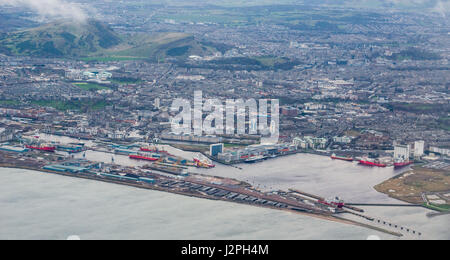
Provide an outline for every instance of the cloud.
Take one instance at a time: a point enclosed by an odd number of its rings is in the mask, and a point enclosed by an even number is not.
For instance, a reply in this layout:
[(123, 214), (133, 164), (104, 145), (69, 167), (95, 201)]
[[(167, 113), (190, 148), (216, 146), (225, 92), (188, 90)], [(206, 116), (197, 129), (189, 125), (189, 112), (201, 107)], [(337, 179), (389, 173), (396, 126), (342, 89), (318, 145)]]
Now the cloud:
[(433, 10), (439, 13), (444, 17), (446, 17), (447, 14), (450, 13), (450, 1), (439, 0)]
[(450, 12), (450, 0), (385, 0), (388, 2), (392, 3), (396, 5), (400, 5), (411, 4), (419, 6), (424, 6), (428, 5), (428, 6), (431, 10), (432, 11), (437, 12), (444, 16), (446, 16), (446, 14)]
[(67, 2), (64, 0), (0, 0), (0, 5), (5, 5), (28, 8), (36, 12), (41, 16), (47, 18), (67, 18), (72, 19), (79, 22), (87, 20), (87, 16), (83, 9), (73, 3)]

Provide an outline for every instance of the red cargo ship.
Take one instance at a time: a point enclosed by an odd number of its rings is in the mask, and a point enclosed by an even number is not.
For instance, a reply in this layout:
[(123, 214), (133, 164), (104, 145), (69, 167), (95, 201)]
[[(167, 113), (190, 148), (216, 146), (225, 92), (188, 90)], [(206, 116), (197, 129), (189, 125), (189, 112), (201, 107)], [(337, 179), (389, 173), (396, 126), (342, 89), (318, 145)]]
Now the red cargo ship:
[(174, 156), (172, 155), (168, 152), (164, 150), (160, 150), (155, 147), (140, 147), (140, 150), (144, 152), (148, 152), (164, 154), (171, 156)]
[(132, 159), (140, 160), (153, 161), (157, 161), (161, 158), (159, 156), (153, 155), (142, 155), (138, 154), (136, 155), (129, 155), (129, 158)]
[(338, 197), (336, 197), (332, 199), (320, 200), (318, 202), (325, 205), (341, 209), (345, 206), (345, 202), (341, 199)]
[(336, 156), (336, 154), (333, 154), (331, 157), (331, 159), (336, 160), (342, 160), (350, 162), (353, 162), (354, 160), (354, 158), (350, 157), (344, 157)]
[(376, 160), (377, 161), (372, 161), (368, 159), (363, 159), (359, 161), (360, 166), (361, 165), (375, 167), (383, 167), (381, 168), (387, 167), (387, 164), (384, 164)]
[(400, 168), (408, 166), (414, 163), (413, 161), (407, 160), (396, 160), (394, 163), (394, 168)]
[(57, 148), (53, 146), (41, 145), (38, 146), (34, 145), (26, 145), (26, 148), (31, 149), (43, 151), (50, 152), (54, 152), (56, 149)]

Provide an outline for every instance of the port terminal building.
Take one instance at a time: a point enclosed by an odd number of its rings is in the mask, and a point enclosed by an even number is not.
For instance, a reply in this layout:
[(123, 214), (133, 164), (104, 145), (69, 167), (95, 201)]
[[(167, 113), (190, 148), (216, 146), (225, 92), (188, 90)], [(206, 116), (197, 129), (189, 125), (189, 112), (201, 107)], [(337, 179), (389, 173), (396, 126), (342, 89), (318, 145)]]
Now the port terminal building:
[(235, 149), (231, 149), (217, 155), (217, 158), (222, 161), (229, 162), (241, 162), (256, 156), (275, 157), (283, 155), (297, 151), (297, 145), (289, 143), (283, 143), (285, 144), (265, 145), (253, 145), (243, 148)]

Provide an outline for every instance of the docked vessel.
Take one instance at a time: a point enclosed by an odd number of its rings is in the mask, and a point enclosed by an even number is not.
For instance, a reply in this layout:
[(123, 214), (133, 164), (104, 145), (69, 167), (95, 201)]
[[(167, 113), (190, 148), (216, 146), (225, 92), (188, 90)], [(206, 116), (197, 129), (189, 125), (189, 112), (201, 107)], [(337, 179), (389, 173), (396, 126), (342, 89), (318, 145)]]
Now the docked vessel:
[(359, 159), (359, 164), (365, 166), (376, 167), (380, 167), (382, 168), (387, 167), (387, 164), (382, 163), (378, 160), (366, 159), (361, 159), (360, 161)]
[(69, 153), (79, 153), (83, 151), (84, 149), (84, 147), (83, 146), (69, 145), (57, 145), (57, 150), (59, 151), (63, 151)]
[(196, 167), (203, 168), (214, 168), (215, 166), (212, 162), (212, 161), (207, 158), (203, 155), (202, 154), (198, 154), (197, 156), (193, 158), (193, 160), (195, 164)]
[(394, 164), (394, 168), (402, 168), (410, 165), (414, 163), (415, 162), (408, 160), (398, 159), (396, 160), (395, 160)]
[(157, 154), (130, 154), (129, 157), (131, 159), (140, 160), (153, 161), (157, 161), (161, 159), (161, 156)]
[(346, 157), (338, 156), (335, 154), (334, 153), (331, 157), (331, 159), (336, 160), (341, 160), (351, 162), (355, 161), (354, 160), (354, 158), (352, 157)]
[(19, 153), (23, 153), (29, 151), (29, 149), (27, 148), (15, 146), (5, 145), (1, 145), (0, 147), (0, 151), (13, 152)]
[(155, 147), (148, 146), (144, 146), (146, 147), (140, 147), (140, 151), (147, 152), (162, 154), (163, 154), (167, 155), (172, 156), (170, 153), (164, 150), (161, 150), (154, 146)]
[(26, 145), (25, 147), (29, 149), (44, 151), (49, 152), (53, 152), (57, 149), (55, 148), (57, 147), (45, 144), (41, 144), (37, 145)]
[(342, 209), (345, 205), (345, 202), (341, 199), (338, 197), (336, 197), (332, 199), (319, 200), (318, 202), (322, 204), (336, 208)]
[(245, 163), (254, 163), (262, 161), (266, 159), (264, 156), (260, 155), (256, 156), (249, 157), (249, 158), (245, 160)]
[(171, 174), (181, 176), (188, 176), (189, 174), (187, 170), (187, 168), (159, 162), (155, 162), (151, 164), (150, 164), (144, 167), (146, 168)]

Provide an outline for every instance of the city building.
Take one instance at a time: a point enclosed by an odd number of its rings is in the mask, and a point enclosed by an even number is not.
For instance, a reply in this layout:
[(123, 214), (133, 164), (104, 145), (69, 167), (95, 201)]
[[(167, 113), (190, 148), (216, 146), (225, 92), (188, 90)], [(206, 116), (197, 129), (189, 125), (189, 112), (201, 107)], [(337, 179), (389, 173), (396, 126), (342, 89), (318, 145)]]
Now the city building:
[(297, 137), (293, 139), (293, 144), (297, 146), (298, 148), (307, 149), (326, 149), (328, 143), (328, 139), (324, 138), (319, 138), (310, 136), (306, 136), (303, 138), (299, 138)]
[(394, 148), (394, 158), (397, 159), (402, 159), (404, 160), (409, 159), (411, 153), (411, 149), (410, 145), (396, 145)]
[(223, 152), (224, 148), (224, 144), (222, 143), (218, 144), (214, 144), (210, 145), (210, 155), (212, 156), (216, 156), (221, 153)]
[(7, 142), (13, 140), (14, 136), (13, 132), (9, 130), (4, 128), (0, 128), (0, 142)]
[(337, 137), (337, 136), (333, 138), (333, 142), (337, 143), (348, 144), (352, 142), (352, 138), (347, 136)]
[(294, 117), (298, 115), (299, 110), (297, 108), (293, 107), (282, 107), (281, 110), (281, 114), (285, 116)]
[(160, 98), (156, 98), (154, 101), (154, 106), (156, 109), (160, 109)]
[(417, 158), (419, 158), (423, 156), (424, 155), (425, 143), (424, 141), (416, 141), (414, 145), (414, 156)]
[(437, 147), (431, 147), (430, 150), (431, 152), (436, 153), (447, 156), (450, 156), (450, 149), (441, 148)]

